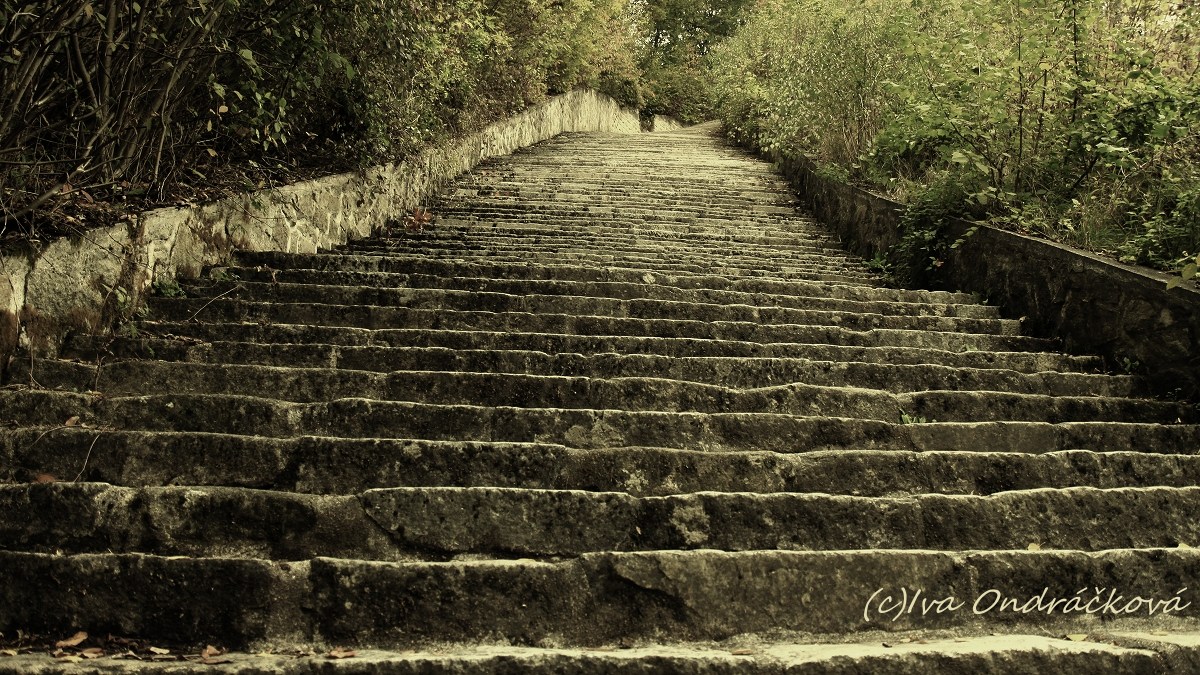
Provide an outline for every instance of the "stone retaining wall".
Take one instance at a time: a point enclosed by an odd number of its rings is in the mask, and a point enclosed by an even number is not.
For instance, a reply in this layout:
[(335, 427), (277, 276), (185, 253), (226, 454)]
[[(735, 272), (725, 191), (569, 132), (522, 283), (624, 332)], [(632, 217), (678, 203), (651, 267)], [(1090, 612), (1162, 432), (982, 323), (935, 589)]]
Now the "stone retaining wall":
[[(1060, 339), (1066, 352), (1104, 356), (1112, 369), (1127, 368), (1145, 375), (1149, 388), (1160, 393), (1200, 397), (1200, 290), (1190, 283), (1170, 290), (1165, 287), (1170, 275), (1145, 268), (1126, 265), (1072, 247), (984, 225), (951, 254), (941, 272), (945, 289), (976, 293), (1001, 309), (1009, 318), (1022, 318), (1027, 335)], [(905, 205), (820, 175), (807, 158), (785, 158), (776, 153), (769, 155), (818, 217), (832, 227), (849, 249), (869, 260), (899, 242), (899, 221)], [(977, 223), (956, 220), (950, 224), (950, 239), (961, 237)]]
[(198, 275), (205, 266), (224, 263), (234, 250), (310, 252), (366, 236), (425, 202), (447, 181), (491, 157), (504, 155), (568, 131), (640, 132), (638, 111), (624, 108), (608, 97), (591, 91), (577, 90), (550, 100), (460, 140), (427, 150), (402, 162), (246, 194), (198, 207), (158, 209), (140, 214), (123, 224), (57, 240), (37, 249), (0, 256), (0, 367), (18, 346), (53, 355), (69, 331), (102, 331), (138, 306), (154, 281)]

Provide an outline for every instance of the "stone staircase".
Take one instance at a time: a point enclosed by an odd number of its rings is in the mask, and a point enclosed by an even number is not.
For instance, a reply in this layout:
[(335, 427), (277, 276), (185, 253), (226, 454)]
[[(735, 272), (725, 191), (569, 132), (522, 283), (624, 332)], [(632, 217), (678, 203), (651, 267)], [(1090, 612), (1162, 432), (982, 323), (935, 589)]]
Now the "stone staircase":
[[(61, 360), (18, 360), (0, 398), (0, 579), (0, 634), (62, 637), (84, 629), (107, 655), (78, 665), (31, 652), (0, 659), (0, 672), (175, 671), (197, 665), (141, 653), (116, 661), (107, 635), (135, 638), (183, 652), (209, 643), (238, 650), (225, 669), (241, 672), (711, 672), (752, 673), (1183, 672), (1198, 666), (1200, 543), (1200, 427), (1192, 406), (1141, 397), (1134, 378), (1099, 372), (1096, 358), (1056, 354), (1050, 342), (1021, 335), (1020, 324), (960, 293), (889, 289), (801, 212), (771, 167), (726, 146), (710, 126), (654, 135), (568, 134), (475, 170), (444, 191), (429, 231), (405, 231), (316, 254), (252, 253), (150, 304), (148, 316), (114, 337), (78, 336)], [(328, 662), (290, 655), (339, 645), (357, 646), (356, 658)]]

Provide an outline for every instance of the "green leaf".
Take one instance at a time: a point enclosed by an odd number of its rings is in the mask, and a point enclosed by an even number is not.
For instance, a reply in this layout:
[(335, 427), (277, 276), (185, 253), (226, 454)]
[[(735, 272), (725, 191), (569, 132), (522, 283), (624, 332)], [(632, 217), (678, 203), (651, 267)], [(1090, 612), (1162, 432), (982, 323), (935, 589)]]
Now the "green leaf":
[(1181, 278), (1184, 280), (1189, 280), (1196, 276), (1198, 265), (1195, 263), (1188, 263), (1183, 269), (1181, 273)]

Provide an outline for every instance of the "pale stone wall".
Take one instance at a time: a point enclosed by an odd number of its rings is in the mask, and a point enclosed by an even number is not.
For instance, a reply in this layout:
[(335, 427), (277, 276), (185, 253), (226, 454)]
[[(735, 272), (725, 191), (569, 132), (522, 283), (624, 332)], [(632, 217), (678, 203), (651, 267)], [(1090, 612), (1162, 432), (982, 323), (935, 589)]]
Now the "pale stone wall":
[(591, 91), (577, 90), (552, 99), (458, 141), (430, 149), (400, 163), (376, 167), (361, 173), (340, 174), (239, 196), (197, 207), (160, 209), (143, 213), (123, 224), (57, 240), (36, 251), (0, 256), (0, 368), (18, 345), (53, 354), (69, 331), (104, 331), (115, 318), (138, 307), (154, 280), (197, 276), (205, 266), (225, 263), (234, 250), (312, 252), (365, 236), (427, 201), (444, 183), (490, 157), (501, 156), (568, 131), (641, 132), (638, 112), (621, 107), (611, 98)]

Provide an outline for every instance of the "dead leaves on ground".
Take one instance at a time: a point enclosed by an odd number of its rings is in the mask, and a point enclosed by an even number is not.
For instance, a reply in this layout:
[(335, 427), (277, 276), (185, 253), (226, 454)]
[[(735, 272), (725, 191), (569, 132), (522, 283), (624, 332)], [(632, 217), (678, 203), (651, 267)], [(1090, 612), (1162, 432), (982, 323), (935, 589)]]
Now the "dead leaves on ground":
[[(85, 631), (78, 631), (57, 641), (54, 637), (31, 635), (19, 631), (17, 640), (6, 639), (0, 634), (0, 658), (39, 654), (50, 656), (60, 663), (78, 663), (103, 657), (115, 660), (131, 660), (147, 662), (184, 662), (203, 665), (216, 665), (234, 663), (235, 659), (225, 649), (209, 644), (197, 652), (155, 645), (145, 640), (118, 637), (110, 634), (105, 637), (91, 636)], [(256, 656), (290, 656), (296, 658), (324, 658), (332, 660), (350, 659), (358, 656), (354, 648), (336, 647), (324, 653), (309, 650), (277, 654), (263, 653)]]
[(418, 233), (432, 228), (434, 218), (431, 212), (421, 207), (416, 207), (411, 214), (406, 215), (404, 219), (404, 224), (405, 230), (411, 233)]

